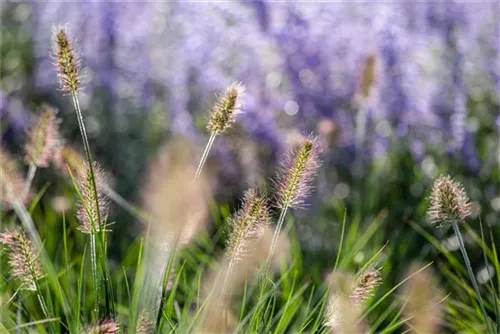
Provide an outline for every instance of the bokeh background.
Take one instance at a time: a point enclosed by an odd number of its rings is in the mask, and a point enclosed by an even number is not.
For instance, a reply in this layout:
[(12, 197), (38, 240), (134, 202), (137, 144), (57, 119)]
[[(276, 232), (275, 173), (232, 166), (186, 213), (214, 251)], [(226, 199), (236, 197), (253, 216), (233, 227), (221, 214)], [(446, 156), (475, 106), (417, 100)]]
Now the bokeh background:
[[(215, 189), (216, 201), (233, 209), (245, 188), (255, 185), (266, 187), (281, 153), (293, 139), (313, 132), (319, 136), (325, 152), (315, 194), (309, 201), (308, 211), (295, 211), (297, 231), (304, 251), (317, 261), (332, 263), (345, 207), (349, 224), (356, 220), (368, 226), (375, 217), (384, 217), (376, 238), (393, 246), (393, 268), (407, 264), (410, 257), (433, 256), (425, 240), (409, 226), (408, 221), (426, 222), (425, 206), (432, 182), (440, 173), (449, 173), (463, 182), (474, 203), (475, 217), (481, 216), (485, 223), (497, 229), (500, 209), (499, 176), (500, 9), (497, 1), (447, 1), (297, 2), (263, 1), (203, 2), (6, 1), (1, 4), (0, 67), (0, 109), (2, 141), (13, 150), (22, 147), (25, 126), (43, 101), (59, 109), (62, 133), (68, 142), (79, 148), (80, 138), (70, 99), (58, 90), (56, 72), (51, 54), (53, 26), (64, 23), (76, 41), (83, 65), (85, 83), (81, 100), (95, 157), (113, 177), (114, 188), (129, 201), (138, 203), (147, 165), (162, 145), (179, 136), (188, 137), (202, 150), (207, 140), (205, 124), (216, 95), (236, 79), (246, 85), (245, 109), (233, 130), (217, 139), (208, 163), (217, 173)], [(120, 257), (120, 252), (138, 232), (136, 221), (117, 207), (110, 213), (114, 224), (112, 256)], [(366, 132), (362, 141), (358, 134), (360, 112), (366, 114)], [(47, 191), (55, 196), (60, 189), (53, 186)], [(41, 171), (50, 179), (51, 171)]]

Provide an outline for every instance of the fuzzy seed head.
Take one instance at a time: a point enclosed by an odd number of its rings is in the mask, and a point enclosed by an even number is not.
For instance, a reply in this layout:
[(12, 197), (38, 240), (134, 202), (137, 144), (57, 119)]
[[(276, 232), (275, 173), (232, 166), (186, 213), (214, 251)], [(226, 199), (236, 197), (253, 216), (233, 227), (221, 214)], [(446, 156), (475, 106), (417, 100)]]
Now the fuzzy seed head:
[[(94, 191), (92, 181), (91, 169), (86, 164), (85, 171), (79, 178), (78, 182), (83, 201), (80, 203), (77, 215), (80, 222), (79, 228), (83, 233), (90, 234), (93, 232), (99, 232), (104, 227), (104, 223), (107, 218), (107, 215), (109, 203), (107, 196), (104, 194), (104, 190), (106, 182), (106, 178), (103, 169), (98, 163), (94, 162), (93, 167), (95, 181), (97, 188), (97, 200)], [(97, 201), (100, 206), (97, 207)], [(92, 228), (94, 224), (95, 230)]]
[(36, 290), (35, 280), (39, 279), (43, 276), (41, 266), (37, 256), (36, 249), (26, 234), (26, 233), (20, 230), (14, 230), (10, 231), (7, 231), (0, 234), (0, 244), (6, 245), (9, 249), (8, 256), (12, 276), (18, 279), (22, 283), (21, 288), (32, 291)]
[(320, 162), (319, 158), (321, 151), (320, 144), (317, 137), (309, 137), (293, 145), (292, 149), (288, 152), (282, 160), (278, 169), (277, 178), (274, 182), (274, 186), (277, 194), (277, 206), (281, 209), (285, 207), (299, 208), (303, 206), (305, 201), (313, 190), (312, 182), (320, 166)]
[(428, 211), (428, 216), (431, 224), (449, 225), (453, 222), (460, 222), (465, 220), (470, 214), (470, 205), (468, 197), (463, 186), (448, 175), (437, 178), (433, 186), (430, 198), (430, 205)]
[(373, 91), (376, 89), (377, 81), (379, 73), (378, 68), (378, 59), (376, 54), (372, 53), (373, 54), (369, 54), (363, 64), (359, 77), (358, 81), (357, 86), (356, 98), (361, 101), (365, 101), (369, 99), (373, 95)]
[(116, 321), (107, 319), (109, 320), (103, 320), (99, 321), (99, 323), (94, 325), (88, 326), (83, 332), (87, 334), (112, 334), (117, 333), (120, 329), (119, 325)]
[(55, 165), (65, 174), (69, 174), (68, 169), (75, 178), (77, 178), (84, 173), (85, 169), (84, 167), (86, 159), (83, 155), (70, 146), (65, 146), (57, 150), (54, 160)]
[(270, 222), (270, 216), (265, 197), (259, 195), (255, 189), (250, 189), (245, 192), (242, 206), (233, 216), (229, 221), (229, 228), (228, 251), (229, 258), (233, 261), (241, 260), (255, 241), (261, 238), (264, 232), (267, 228)]
[(373, 296), (373, 293), (376, 287), (378, 287), (381, 283), (381, 276), (379, 271), (375, 269), (368, 269), (361, 274), (358, 278), (352, 293), (351, 294), (351, 298), (355, 306), (360, 306), (368, 299)]
[(136, 333), (139, 334), (149, 334), (153, 333), (154, 328), (154, 324), (150, 317), (148, 313), (144, 311), (140, 313), (137, 325)]
[(444, 293), (440, 288), (430, 268), (416, 273), (420, 268), (416, 265), (412, 265), (407, 275), (412, 277), (404, 284), (402, 294), (400, 298), (401, 303), (405, 305), (404, 312), (405, 318), (409, 319), (407, 322), (413, 333), (422, 334), (434, 334), (441, 333), (440, 326), (442, 324), (444, 307), (443, 303)]
[(143, 190), (143, 200), (145, 208), (152, 218), (151, 230), (158, 243), (176, 244), (180, 246), (188, 243), (204, 228), (208, 212), (209, 186), (206, 176), (202, 174), (197, 180), (193, 181), (197, 166), (193, 160), (195, 150), (192, 144), (184, 140), (178, 140), (173, 144), (165, 147), (151, 165), (146, 184)]
[(81, 80), (79, 75), (80, 69), (80, 62), (78, 57), (74, 50), (73, 45), (64, 27), (57, 27), (55, 30), (55, 55), (58, 72), (58, 77), (60, 82), (61, 90), (67, 93), (77, 93), (81, 87)]
[(234, 122), (237, 115), (241, 112), (243, 105), (243, 100), (245, 88), (241, 83), (235, 82), (228, 87), (222, 95), (221, 95), (213, 108), (211, 117), (207, 125), (208, 131), (212, 134), (218, 135), (226, 131)]
[(330, 288), (331, 292), (327, 306), (325, 317), (324, 325), (330, 329), (331, 333), (366, 333), (365, 327), (360, 321), (362, 312), (361, 308), (355, 305), (352, 296), (352, 275), (335, 272), (330, 279)]
[(28, 131), (28, 140), (25, 146), (25, 160), (27, 164), (32, 164), (38, 167), (48, 167), (49, 163), (53, 158), (60, 141), (59, 138), (58, 125), (58, 121), (56, 117), (56, 111), (52, 108), (46, 105), (41, 107), (41, 112), (37, 119)]
[(26, 204), (31, 196), (31, 194), (24, 191), (25, 182), (23, 177), (17, 168), (16, 163), (6, 149), (0, 146), (0, 202), (3, 208), (9, 209), (13, 207), (13, 203), (17, 200), (24, 204)]

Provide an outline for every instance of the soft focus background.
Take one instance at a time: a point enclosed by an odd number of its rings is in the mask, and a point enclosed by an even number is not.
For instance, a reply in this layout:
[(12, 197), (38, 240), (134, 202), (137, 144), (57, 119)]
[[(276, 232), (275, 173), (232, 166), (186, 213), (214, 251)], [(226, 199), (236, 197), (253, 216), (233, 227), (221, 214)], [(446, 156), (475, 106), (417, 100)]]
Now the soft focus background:
[[(348, 221), (369, 224), (376, 216), (382, 220), (375, 237), (378, 244), (388, 241), (393, 247), (391, 258), (394, 271), (417, 256), (433, 257), (432, 250), (408, 222), (426, 223), (425, 204), (433, 179), (446, 172), (462, 181), (474, 203), (475, 218), (480, 215), (485, 223), (497, 229), (500, 208), (498, 127), (500, 82), (499, 37), (500, 10), (497, 1), (436, 1), (293, 3), (264, 1), (203, 3), (187, 2), (46, 2), (8, 1), (1, 4), (0, 73), (0, 109), (2, 141), (13, 150), (21, 147), (27, 122), (43, 101), (57, 107), (62, 121), (61, 131), (68, 142), (80, 148), (78, 128), (70, 100), (58, 91), (56, 72), (51, 55), (53, 25), (64, 24), (77, 41), (86, 81), (81, 100), (95, 157), (113, 176), (115, 188), (124, 198), (139, 204), (145, 169), (161, 145), (175, 136), (187, 136), (199, 145), (200, 155), (208, 137), (204, 126), (215, 95), (236, 79), (247, 86), (244, 112), (233, 129), (217, 139), (208, 164), (217, 171), (216, 202), (234, 207), (245, 188), (254, 185), (266, 186), (279, 156), (293, 138), (311, 133), (319, 135), (325, 152), (315, 194), (309, 201), (309, 210), (295, 212), (297, 230), (304, 252), (327, 267), (334, 259), (330, 251), (337, 246), (341, 220), (347, 207)], [(135, 219), (115, 207), (111, 215), (114, 224), (112, 255), (118, 258), (138, 231)], [(362, 141), (355, 130), (359, 113), (366, 115), (366, 132)], [(58, 195), (59, 187), (49, 187), (49, 194)], [(361, 249), (355, 260), (366, 260)], [(445, 239), (448, 231), (437, 232)]]

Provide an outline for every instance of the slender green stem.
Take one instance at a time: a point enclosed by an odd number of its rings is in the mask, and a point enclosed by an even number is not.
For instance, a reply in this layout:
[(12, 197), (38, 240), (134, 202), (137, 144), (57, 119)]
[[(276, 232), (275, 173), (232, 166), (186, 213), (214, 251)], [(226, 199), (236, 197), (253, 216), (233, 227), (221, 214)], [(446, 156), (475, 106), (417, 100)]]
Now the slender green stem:
[(209, 152), (215, 140), (216, 136), (215, 132), (214, 134), (213, 132), (210, 137), (204, 150), (203, 154), (201, 158), (195, 175), (195, 179), (198, 179), (200, 175), (206, 161), (208, 157)]
[(176, 252), (177, 244), (178, 244), (177, 239), (173, 246), (172, 250), (169, 256), (167, 264), (160, 282), (160, 293), (161, 291), (160, 298), (160, 302), (157, 315), (156, 326), (156, 331), (160, 333), (160, 328), (162, 315), (162, 311), (164, 306), (164, 302), (167, 297), (168, 289), (168, 284), (170, 277), (171, 266), (172, 266)]
[(45, 302), (41, 293), (38, 289), (38, 286), (37, 288), (37, 292), (36, 290), (37, 298), (41, 307), (43, 313), (46, 318), (49, 318), (48, 314), (48, 310)]
[(16, 316), (17, 317), (16, 322), (16, 324), (18, 327), (16, 331), (17, 334), (21, 334), (21, 330), (19, 327), (22, 323), (22, 301), (20, 293), (18, 296), (18, 300)]
[(468, 273), (473, 285), (475, 291), (477, 295), (478, 302), (484, 317), (488, 331), (488, 333), (493, 333), (490, 327), (490, 323), (482, 299), (479, 289), (478, 283), (477, 282), (473, 271), (471, 265), (464, 243), (461, 233), (458, 226), (457, 222), (452, 222), (452, 226), (459, 242), (460, 249), (462, 253), (466, 266)]
[[(41, 289), (38, 283), (38, 279), (32, 262), (30, 261), (28, 264), (31, 277), (35, 286), (37, 297), (38, 300), (45, 318), (50, 318), (49, 313), (46, 302), (45, 301), (41, 292)], [(51, 328), (54, 333), (56, 332), (55, 329), (53, 321), (49, 324)]]
[(96, 244), (96, 237), (94, 232), (91, 232), (89, 236), (90, 241), (91, 255), (91, 261), (92, 273), (94, 285), (94, 291), (95, 299), (94, 311), (96, 315), (98, 315), (99, 295), (99, 279), (97, 269), (97, 265)]
[[(282, 209), (280, 216), (278, 220), (277, 227), (273, 236), (267, 261), (268, 264), (265, 266), (269, 267), (269, 264), (274, 253), (277, 241), (279, 237), (281, 229), (283, 224), (289, 207), (286, 203)], [(267, 276), (267, 269), (265, 273)]]
[(87, 161), (89, 165), (89, 169), (91, 176), (91, 182), (96, 202), (97, 220), (96, 224), (101, 224), (100, 210), (99, 208), (98, 193), (93, 166), (93, 161), (91, 156), (90, 147), (81, 110), (76, 92), (74, 92), (71, 94), (77, 117), (79, 128), (81, 134)]
[(127, 211), (133, 216), (143, 222), (148, 222), (150, 218), (147, 213), (142, 211), (141, 209), (130, 203), (119, 194), (112, 188), (107, 185), (104, 185), (104, 192), (108, 195), (110, 199)]
[(360, 152), (360, 150), (363, 146), (365, 137), (366, 129), (366, 123), (368, 114), (368, 110), (367, 106), (363, 103), (358, 110), (356, 117), (356, 143), (357, 151)]
[[(99, 199), (92, 158), (84, 121), (79, 102), (78, 97), (76, 92), (72, 92), (71, 95), (77, 117), (80, 133), (81, 134), (90, 174), (91, 184), (95, 200), (97, 218), (97, 222), (93, 222), (93, 218), (89, 217), (93, 226), (92, 227), (91, 244), (95, 248), (91, 252), (93, 266), (92, 266), (94, 281), (94, 288), (96, 299), (96, 312), (98, 316), (98, 306), (99, 300), (98, 295), (100, 280), (99, 274), (97, 270), (97, 261), (95, 233), (97, 230), (97, 226), (102, 223), (100, 212), (100, 206)], [(100, 263), (103, 267), (103, 272), (106, 272), (105, 264)], [(106, 298), (108, 298), (107, 294), (108, 292), (106, 287)]]
[(228, 279), (234, 265), (234, 261), (231, 259), (230, 258), (227, 270), (225, 274), (225, 278), (224, 279), (222, 288), (220, 296), (220, 302), (222, 302), (225, 296), (227, 288)]
[(29, 168), (24, 189), (23, 192), (23, 199), (28, 193), (34, 178), (36, 171), (37, 168), (35, 164), (31, 163), (29, 167)]
[(283, 207), (278, 220), (277, 227), (274, 233), (266, 263), (265, 264), (264, 270), (262, 274), (262, 282), (258, 301), (257, 306), (257, 313), (259, 310), (259, 306), (263, 301), (264, 292), (267, 286), (267, 275), (269, 271), (271, 263), (272, 257), (274, 253), (277, 241), (288, 210), (288, 204), (284, 204), (286, 205)]
[(336, 270), (339, 263), (341, 253), (343, 245), (344, 234), (345, 230), (346, 217), (347, 213), (347, 209), (345, 209), (344, 214), (342, 225), (341, 236), (339, 244), (339, 248), (336, 259), (334, 267), (334, 271)]

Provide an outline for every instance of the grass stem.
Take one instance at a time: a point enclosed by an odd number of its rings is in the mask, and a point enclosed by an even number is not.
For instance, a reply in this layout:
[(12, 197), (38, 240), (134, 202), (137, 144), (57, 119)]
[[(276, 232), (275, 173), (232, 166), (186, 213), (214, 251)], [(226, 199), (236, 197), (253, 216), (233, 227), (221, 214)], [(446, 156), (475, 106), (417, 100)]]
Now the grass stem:
[(490, 327), (490, 323), (483, 303), (478, 284), (473, 271), (471, 265), (464, 243), (464, 241), (458, 226), (457, 222), (452, 222), (452, 226), (459, 242), (459, 246), (463, 256), (469, 276), (472, 282), (474, 290), (475, 290), (481, 311), (483, 313), (488, 331), (488, 333), (493, 333)]
[[(269, 252), (266, 267), (269, 267), (269, 264), (274, 253), (277, 241), (279, 237), (282, 226), (285, 220), (286, 214), (289, 208), (288, 204), (285, 204), (285, 205), (282, 209), (280, 216), (277, 223), (277, 227), (274, 233)], [(266, 269), (265, 275), (267, 275), (267, 271)]]
[(34, 178), (37, 168), (32, 162), (29, 167), (29, 168), (24, 189), (23, 192), (23, 197), (22, 195), (23, 199), (28, 193)]
[(94, 284), (94, 292), (96, 301), (95, 312), (98, 317), (99, 290), (100, 278), (97, 269), (97, 258), (95, 241), (96, 224), (101, 224), (100, 210), (99, 206), (98, 193), (93, 166), (93, 162), (90, 150), (90, 147), (82, 114), (77, 94), (76, 92), (72, 92), (71, 95), (76, 114), (80, 132), (90, 173), (91, 183), (92, 189), (96, 203), (97, 222), (93, 222), (93, 218), (89, 217), (93, 226), (92, 227), (92, 232), (90, 236), (91, 250), (91, 259)]
[(213, 132), (210, 137), (204, 150), (203, 154), (201, 158), (195, 175), (195, 179), (198, 179), (204, 166), (208, 156), (210, 150), (215, 140), (216, 136), (215, 132), (214, 134)]

